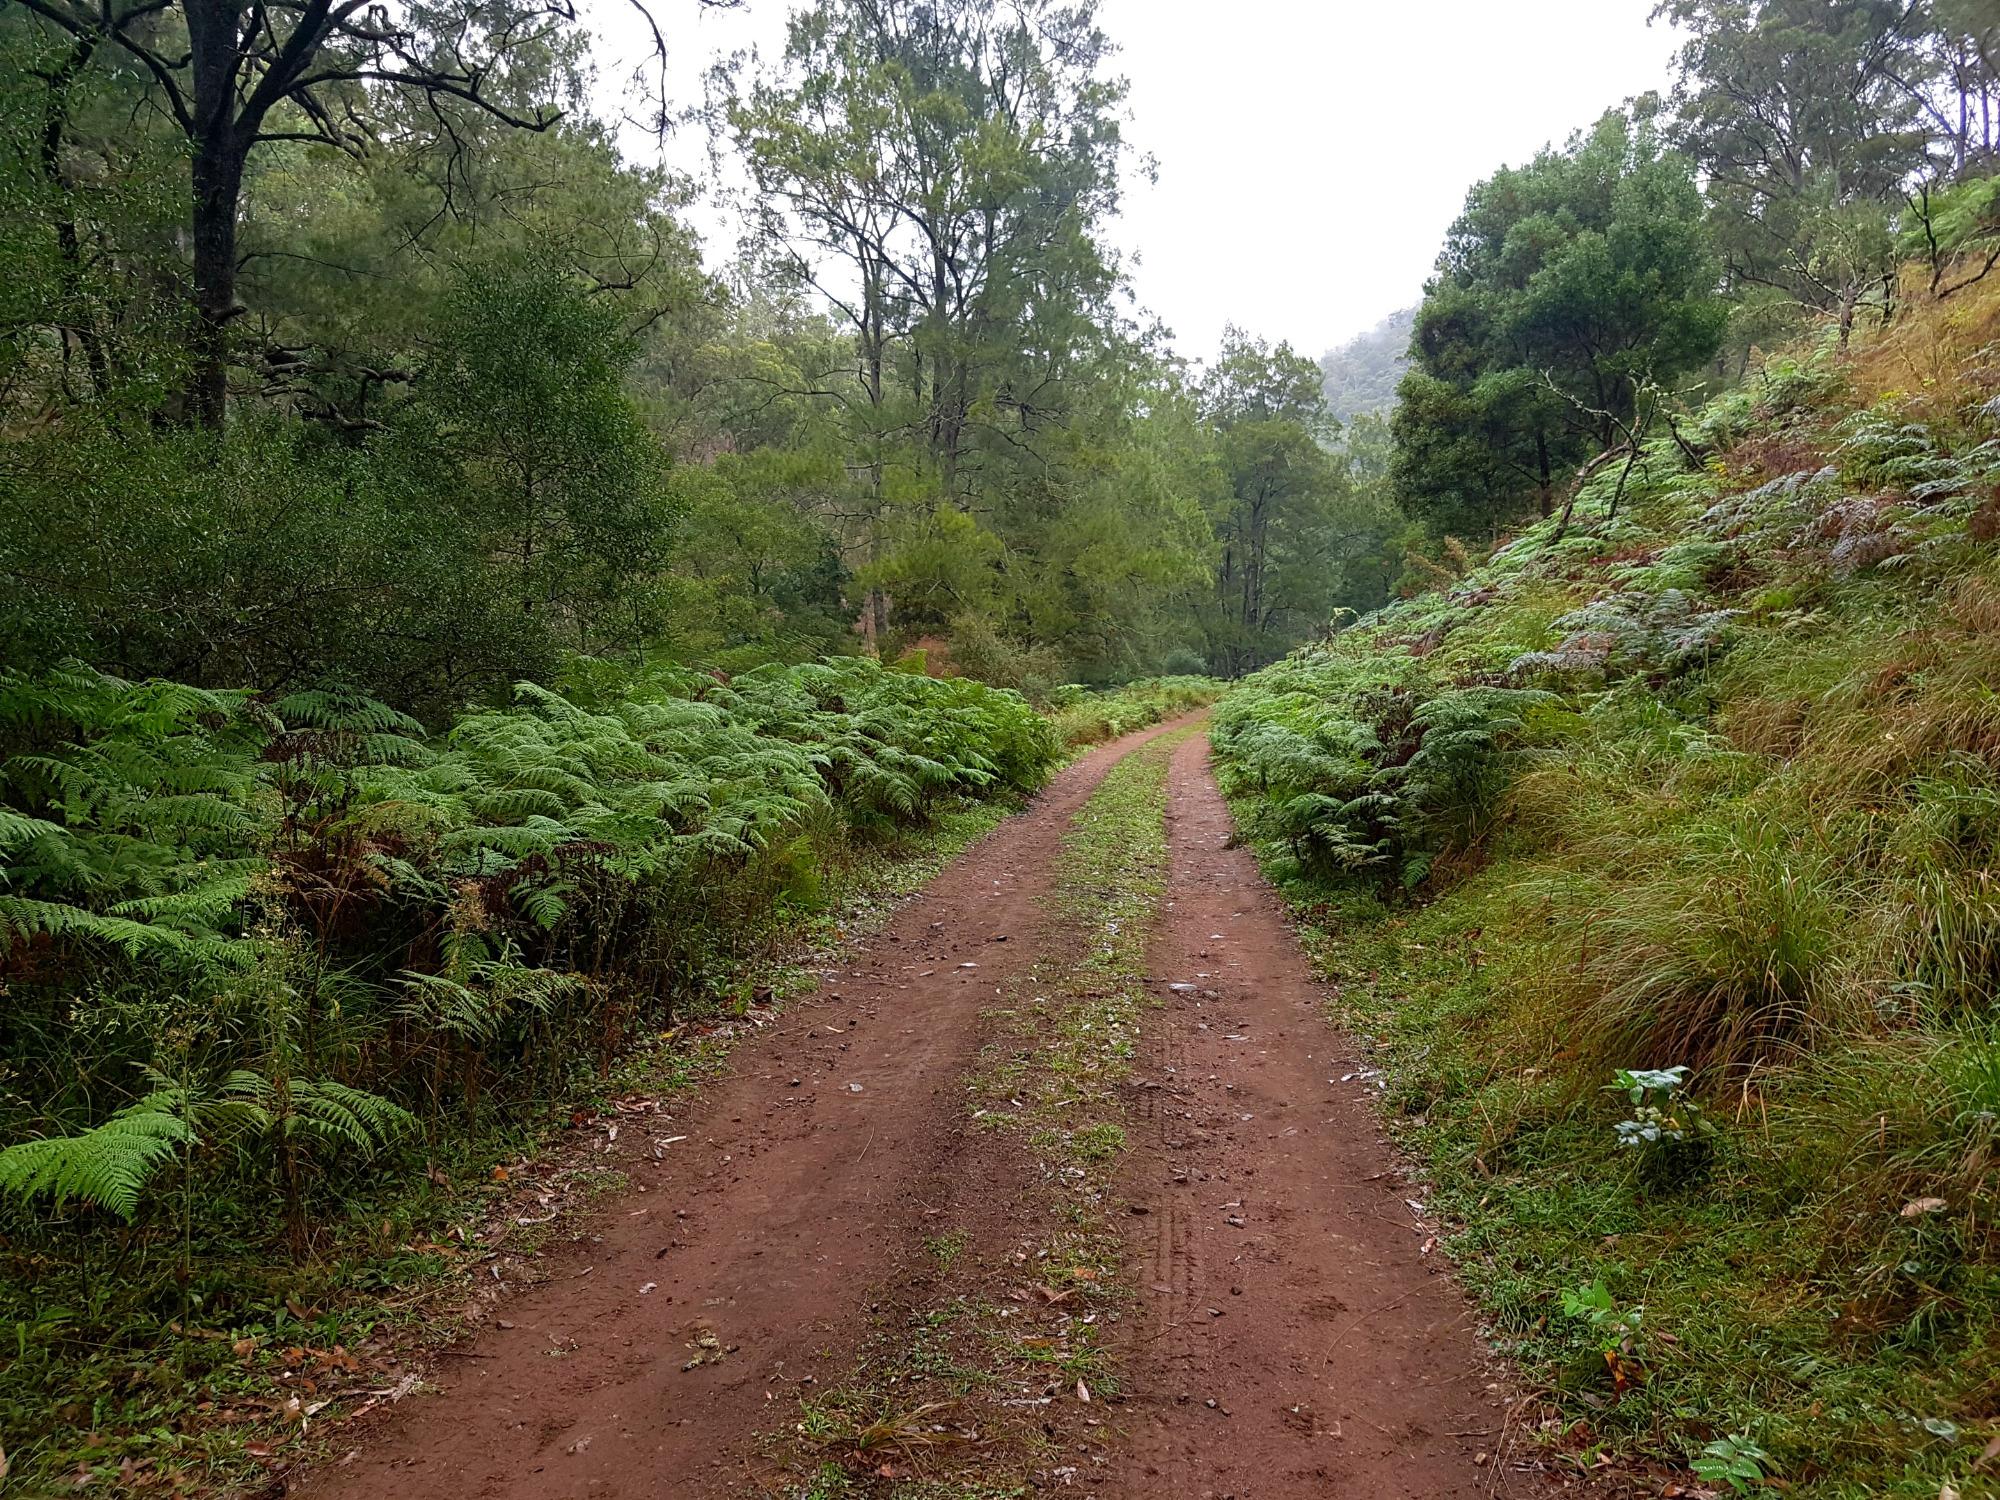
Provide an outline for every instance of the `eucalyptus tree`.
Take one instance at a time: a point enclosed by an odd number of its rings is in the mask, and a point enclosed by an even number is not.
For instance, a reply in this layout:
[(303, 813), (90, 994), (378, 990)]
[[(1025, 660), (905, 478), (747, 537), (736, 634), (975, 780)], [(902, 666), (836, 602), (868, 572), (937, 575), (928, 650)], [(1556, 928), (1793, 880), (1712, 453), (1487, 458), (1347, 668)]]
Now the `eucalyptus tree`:
[(1344, 559), (1360, 535), (1349, 524), (1345, 467), (1329, 449), (1338, 427), (1328, 412), (1319, 365), (1282, 342), (1274, 346), (1232, 327), (1199, 389), (1204, 415), (1215, 434), (1228, 489), (1215, 520), (1218, 553), (1208, 628), (1211, 664), (1233, 676), (1273, 661), (1312, 629), (1326, 624), (1338, 600)]
[(1892, 273), (1896, 255), (1891, 222), (1906, 189), (1929, 165), (1931, 136), (1925, 108), (1936, 103), (1939, 57), (1933, 51), (1933, 6), (1907, 0), (1660, 0), (1653, 12), (1687, 31), (1674, 98), (1676, 138), (1704, 172), (1715, 239), (1733, 290), (1753, 299), (1761, 291), (1810, 310), (1837, 313), (1844, 339), (1862, 296)]
[(191, 357), (185, 392), (186, 416), (210, 429), (222, 425), (228, 400), (233, 327), (246, 310), (238, 295), (243, 253), (239, 241), (247, 173), (256, 154), (287, 142), (362, 157), (380, 145), (397, 100), (420, 99), (419, 126), (458, 149), (469, 117), (482, 116), (523, 131), (547, 131), (579, 100), (577, 12), (568, 0), (6, 0), (54, 43), (46, 68), (50, 131), (58, 139), (67, 123), (64, 110), (90, 72), (116, 73), (137, 94), (136, 118), (178, 140), (187, 166), (185, 224)]
[[(896, 528), (923, 536), (954, 523), (898, 515), (950, 506), (969, 516), (989, 509), (1013, 475), (1042, 472), (1053, 460), (1049, 436), (1069, 420), (1075, 381), (1105, 343), (1119, 271), (1099, 236), (1116, 203), (1124, 147), (1118, 118), (1125, 85), (1103, 74), (1111, 50), (1089, 5), (1042, 0), (819, 0), (793, 17), (783, 58), (745, 80), (724, 73), (720, 119), (759, 191), (754, 224), (769, 264), (821, 292), (852, 336), (852, 359), (808, 375), (807, 391), (839, 407), (848, 431), (868, 562), (885, 568)], [(867, 613), (871, 630), (887, 628), (888, 603), (878, 590)], [(933, 614), (959, 590), (946, 584)]]

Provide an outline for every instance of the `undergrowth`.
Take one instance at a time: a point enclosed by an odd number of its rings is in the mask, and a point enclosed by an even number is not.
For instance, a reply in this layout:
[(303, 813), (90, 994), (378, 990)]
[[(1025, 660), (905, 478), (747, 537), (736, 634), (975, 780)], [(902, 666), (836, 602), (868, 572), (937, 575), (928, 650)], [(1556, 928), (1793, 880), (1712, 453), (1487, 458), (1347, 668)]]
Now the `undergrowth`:
[(1462, 1224), (1455, 1248), (1503, 1343), (1543, 1379), (1560, 1414), (1550, 1441), (1584, 1463), (1603, 1453), (1695, 1467), (1812, 1496), (1992, 1494), (2000, 1391), (2000, 1199), (1994, 1169), (2000, 1118), (2000, 886), (2000, 556), (2000, 420), (1983, 347), (1917, 395), (1880, 389), (1880, 371), (1924, 339), (1905, 325), (1895, 351), (1859, 351), (1857, 364), (1779, 361), (1647, 446), (1612, 517), (1610, 480), (1589, 481), (1567, 537), (1552, 520), (1521, 534), (1448, 591), (1409, 600), (1248, 680), (1216, 708), (1214, 738), (1237, 812), (1339, 985), (1341, 1020), (1373, 1039), (1385, 1062), (1388, 1108)]
[(224, 1425), (288, 1420), (253, 1350), (298, 1345), (343, 1364), (379, 1328), (385, 1293), (449, 1272), (456, 1257), (438, 1237), (460, 1187), (614, 1086), (635, 1043), (670, 1077), (680, 1065), (655, 1039), (692, 1014), (748, 1002), (786, 951), (890, 867), (991, 824), (991, 810), (1040, 783), (1059, 751), (1049, 724), (1014, 695), (852, 660), (717, 677), (584, 667), (563, 694), (525, 687), (515, 710), (467, 715), (435, 746), (411, 722), (359, 696), (323, 691), (279, 700), (108, 678), (79, 667), (37, 677), (0, 675), (0, 1063), (0, 1191), (0, 1307), (15, 1346), (0, 1381), (0, 1428), (16, 1482), (129, 1470), (164, 1488), (242, 1444)]
[(1197, 676), (1169, 676), (1135, 682), (1107, 692), (1092, 692), (1075, 684), (1057, 690), (1051, 712), (1057, 732), (1066, 746), (1082, 747), (1118, 737), (1208, 705), (1221, 696), (1225, 685), (1217, 679)]

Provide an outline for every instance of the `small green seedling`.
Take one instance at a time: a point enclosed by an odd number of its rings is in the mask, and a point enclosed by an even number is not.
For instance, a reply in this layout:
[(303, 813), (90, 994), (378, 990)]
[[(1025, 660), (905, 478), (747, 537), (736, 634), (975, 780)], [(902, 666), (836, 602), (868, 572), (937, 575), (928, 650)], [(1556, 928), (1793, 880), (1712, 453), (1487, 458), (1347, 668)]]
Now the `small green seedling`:
[(1624, 1094), (1634, 1107), (1634, 1116), (1615, 1125), (1619, 1145), (1642, 1150), (1664, 1144), (1675, 1144), (1704, 1139), (1716, 1131), (1697, 1103), (1681, 1094), (1690, 1070), (1684, 1064), (1663, 1069), (1618, 1069), (1606, 1091)]
[(1620, 1308), (1600, 1278), (1584, 1286), (1565, 1290), (1563, 1294), (1563, 1307), (1567, 1315), (1584, 1320), (1591, 1326), (1602, 1349), (1608, 1353), (1615, 1351), (1630, 1355), (1637, 1344), (1643, 1319), (1643, 1305)]
[(1637, 1362), (1644, 1312), (1642, 1304), (1620, 1307), (1600, 1278), (1582, 1286), (1565, 1290), (1563, 1294), (1564, 1313), (1589, 1324), (1615, 1389), (1621, 1393), (1639, 1377)]
[(1764, 1490), (1766, 1476), (1772, 1467), (1769, 1455), (1751, 1440), (1747, 1433), (1735, 1433), (1705, 1444), (1700, 1456), (1693, 1460), (1692, 1469), (1697, 1476), (1711, 1483), (1725, 1484), (1736, 1494), (1754, 1494)]

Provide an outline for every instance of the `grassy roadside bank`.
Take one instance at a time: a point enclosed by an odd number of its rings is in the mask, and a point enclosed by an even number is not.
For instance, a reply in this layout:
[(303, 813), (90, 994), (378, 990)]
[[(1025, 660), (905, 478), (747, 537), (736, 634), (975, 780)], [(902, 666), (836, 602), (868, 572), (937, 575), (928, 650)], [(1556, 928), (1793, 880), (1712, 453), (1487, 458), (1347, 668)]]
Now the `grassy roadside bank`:
[[(1498, 1052), (1508, 966), (1491, 950), (1496, 914), (1526, 870), (1503, 862), (1436, 903), (1414, 911), (1296, 879), (1280, 849), (1260, 849), (1291, 907), (1313, 963), (1338, 988), (1329, 1019), (1367, 1042), (1374, 1071), (1355, 1084), (1374, 1092), (1395, 1137), (1430, 1177), (1432, 1206), (1456, 1228), (1446, 1244), (1487, 1316), (1496, 1347), (1520, 1363), (1558, 1415), (1541, 1436), (1582, 1471), (1612, 1463), (1650, 1495), (1662, 1484), (1698, 1485), (1687, 1494), (1782, 1493), (1834, 1500), (2000, 1494), (1982, 1454), (1998, 1430), (1986, 1419), (1996, 1382), (1992, 1281), (1967, 1255), (1967, 1223), (1928, 1205), (1913, 1215), (1879, 1199), (1880, 1152), (1925, 1105), (1895, 1100), (1894, 1058), (1834, 1060), (1781, 1101), (1756, 1088), (1705, 1104), (1705, 1132), (1695, 1153), (1650, 1158), (1619, 1145), (1618, 1123), (1636, 1116), (1627, 1094), (1567, 1079), (1559, 1050), (1537, 1064)], [(1856, 1142), (1855, 1116), (1877, 1127), (1877, 1140)]]
[[(1717, 1493), (1781, 1493), (1830, 1499), (1994, 1495), (2000, 1463), (2000, 1042), (1991, 1005), (2000, 974), (2000, 563), (2000, 421), (1981, 377), (1884, 391), (1862, 359), (1781, 361), (1644, 447), (1628, 475), (1585, 483), (1573, 517), (1534, 525), (1445, 588), (1410, 599), (1247, 680), (1217, 707), (1215, 736), (1224, 788), (1340, 995), (1337, 1020), (1375, 1043), (1380, 1076), (1365, 1080), (1461, 1225), (1455, 1249), (1506, 1350), (1522, 1360), (1561, 1414), (1547, 1437), (1586, 1468), (1602, 1460)], [(1917, 341), (1950, 330), (1915, 313), (1897, 337)]]

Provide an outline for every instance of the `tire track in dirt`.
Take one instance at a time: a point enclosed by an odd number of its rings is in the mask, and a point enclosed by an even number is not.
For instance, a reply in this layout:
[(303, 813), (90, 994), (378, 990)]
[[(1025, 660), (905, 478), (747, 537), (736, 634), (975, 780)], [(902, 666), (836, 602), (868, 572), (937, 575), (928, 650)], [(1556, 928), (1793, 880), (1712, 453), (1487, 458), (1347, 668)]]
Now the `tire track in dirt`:
[(1166, 723), (1096, 749), (1060, 774), (1034, 802), (961, 857), (812, 995), (731, 1052), (729, 1077), (685, 1109), (668, 1137), (615, 1158), (631, 1181), (598, 1211), (595, 1235), (583, 1250), (550, 1255), (545, 1282), (502, 1303), (499, 1318), (438, 1369), (441, 1391), (341, 1435), (348, 1457), (295, 1478), (288, 1492), (331, 1500), (405, 1500), (413, 1488), (459, 1500), (527, 1500), (718, 1495), (758, 1488), (751, 1465), (763, 1431), (791, 1411), (805, 1378), (842, 1367), (868, 1332), (870, 1289), (894, 1285), (927, 1230), (925, 1192), (955, 1173), (966, 1129), (960, 1084), (979, 1050), (982, 1009), (1033, 960), (1048, 920), (1041, 905), (1068, 823), (1114, 763), (1176, 726)]
[(1471, 1305), (1432, 1253), (1405, 1200), (1412, 1195), (1358, 1085), (1337, 1081), (1361, 1068), (1353, 1043), (1324, 1022), (1319, 987), (1249, 849), (1232, 847), (1232, 822), (1207, 767), (1207, 742), (1195, 738), (1176, 753), (1169, 781), (1170, 874), (1166, 905), (1148, 957), (1160, 1008), (1142, 1016), (1131, 1150), (1124, 1180), (1134, 1217), (1132, 1265), (1146, 1267), (1125, 1350), (1128, 1442), (1117, 1487), (1124, 1496), (1286, 1500), (1290, 1497), (1525, 1497), (1549, 1492), (1544, 1476), (1514, 1470), (1506, 1446), (1504, 1372), (1479, 1338)]

